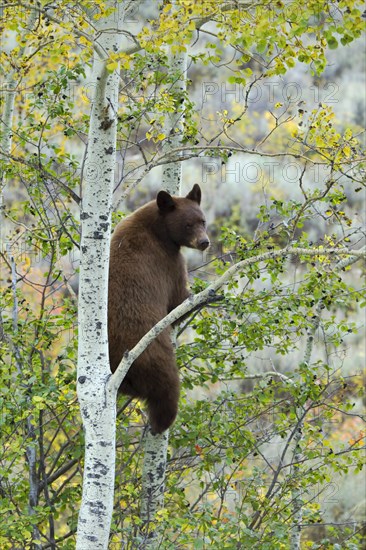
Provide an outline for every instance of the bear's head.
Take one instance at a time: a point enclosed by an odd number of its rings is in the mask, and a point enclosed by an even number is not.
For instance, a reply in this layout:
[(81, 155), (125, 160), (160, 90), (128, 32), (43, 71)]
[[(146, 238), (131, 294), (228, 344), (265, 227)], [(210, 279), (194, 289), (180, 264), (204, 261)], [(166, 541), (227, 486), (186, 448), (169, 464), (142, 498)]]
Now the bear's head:
[(209, 246), (210, 242), (206, 232), (206, 222), (205, 217), (200, 207), (201, 197), (201, 190), (199, 185), (196, 183), (186, 197), (174, 197), (165, 191), (160, 191), (157, 196), (156, 202), (158, 207), (160, 216), (162, 216), (168, 237), (179, 247), (183, 246), (200, 250), (205, 250)]

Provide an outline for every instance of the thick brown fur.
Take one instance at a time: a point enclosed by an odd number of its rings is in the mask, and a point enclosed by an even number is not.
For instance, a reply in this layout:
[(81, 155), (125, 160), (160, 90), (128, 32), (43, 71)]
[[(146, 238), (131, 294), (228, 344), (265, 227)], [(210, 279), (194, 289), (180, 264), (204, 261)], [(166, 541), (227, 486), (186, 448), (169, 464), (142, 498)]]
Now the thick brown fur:
[[(184, 259), (180, 251), (181, 245), (202, 250), (208, 247), (209, 243), (205, 227), (205, 218), (199, 206), (201, 198), (201, 188), (196, 184), (185, 198), (173, 197), (164, 191), (159, 192), (156, 200), (150, 202), (119, 223), (112, 236), (110, 261), (108, 317), (109, 353), (112, 373), (116, 370), (126, 350), (131, 350), (137, 343), (154, 325), (188, 297), (188, 278)], [(177, 414), (179, 394), (179, 378), (169, 328), (156, 338), (132, 365), (121, 385), (120, 392), (147, 401), (150, 425), (153, 433), (161, 433), (170, 427)]]

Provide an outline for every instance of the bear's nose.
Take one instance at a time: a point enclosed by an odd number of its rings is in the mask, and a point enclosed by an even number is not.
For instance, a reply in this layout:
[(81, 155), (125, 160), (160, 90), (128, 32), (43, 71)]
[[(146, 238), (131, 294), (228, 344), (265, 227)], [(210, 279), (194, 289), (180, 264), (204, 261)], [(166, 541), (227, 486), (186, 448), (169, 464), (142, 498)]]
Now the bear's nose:
[(199, 241), (198, 246), (199, 250), (203, 250), (207, 249), (210, 244), (210, 242), (208, 238), (206, 238)]

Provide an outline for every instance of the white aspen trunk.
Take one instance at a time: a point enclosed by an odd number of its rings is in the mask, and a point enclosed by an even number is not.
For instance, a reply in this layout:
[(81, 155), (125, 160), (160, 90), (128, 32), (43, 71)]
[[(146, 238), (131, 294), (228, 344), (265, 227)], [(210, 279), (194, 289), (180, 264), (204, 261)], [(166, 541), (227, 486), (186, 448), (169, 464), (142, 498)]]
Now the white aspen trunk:
[(143, 481), (141, 501), (141, 507), (140, 516), (146, 526), (154, 519), (154, 515), (159, 504), (162, 506), (164, 501), (164, 486), (168, 444), (169, 436), (169, 432), (167, 431), (157, 436), (152, 435), (149, 429), (146, 434), (145, 445), (145, 452), (142, 476)]
[(107, 550), (113, 506), (115, 468), (116, 388), (106, 385), (111, 375), (109, 365), (107, 327), (108, 278), (112, 194), (115, 174), (119, 76), (119, 69), (109, 74), (106, 68), (106, 61), (110, 53), (115, 53), (121, 49), (121, 33), (125, 4), (108, 1), (107, 7), (116, 8), (109, 16), (95, 22), (98, 38), (98, 52), (103, 52), (103, 57), (95, 54), (93, 63), (92, 82), (94, 86), (87, 153), (84, 172), (81, 224), (82, 229), (78, 316), (79, 336), (77, 388), (85, 435), (85, 455), (82, 500), (78, 521), (76, 550)]
[[(144, 451), (144, 460), (142, 476), (142, 488), (140, 516), (144, 523), (142, 532), (145, 536), (149, 531), (149, 523), (154, 519), (156, 512), (164, 506), (165, 475), (166, 471), (168, 441), (169, 437), (169, 430), (162, 434), (153, 435), (149, 429), (145, 434)], [(164, 142), (163, 150), (167, 152), (172, 148), (179, 147), (182, 137), (184, 117), (183, 107), (180, 112), (169, 113), (165, 119), (164, 132), (167, 137)], [(164, 165), (162, 176), (162, 188), (174, 195), (181, 195), (182, 167), (180, 162)], [(176, 55), (169, 54), (168, 58), (169, 70), (173, 72), (179, 72), (179, 77), (171, 88), (171, 92), (178, 91), (185, 92), (186, 88), (187, 56), (187, 52), (182, 52)], [(150, 533), (145, 542), (146, 548), (155, 544), (157, 533)], [(172, 336), (173, 346), (176, 347), (176, 336), (173, 332)]]
[[(163, 131), (166, 136), (163, 146), (163, 152), (168, 154), (171, 149), (181, 147), (181, 143), (184, 121), (184, 114), (183, 109), (179, 112), (171, 113), (167, 114)], [(174, 195), (179, 195), (181, 192), (182, 170), (182, 163), (175, 162), (164, 165), (162, 175), (162, 188)], [(170, 54), (168, 56), (170, 72), (179, 73), (179, 76), (171, 88), (171, 91), (186, 91), (187, 65), (187, 50), (176, 55)]]

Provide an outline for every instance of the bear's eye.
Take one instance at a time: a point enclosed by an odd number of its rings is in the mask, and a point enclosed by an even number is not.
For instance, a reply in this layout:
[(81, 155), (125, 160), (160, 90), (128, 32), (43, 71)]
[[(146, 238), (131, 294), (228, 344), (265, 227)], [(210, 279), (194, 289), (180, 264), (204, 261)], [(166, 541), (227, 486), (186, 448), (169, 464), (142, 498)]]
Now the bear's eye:
[(206, 221), (205, 220), (201, 220), (201, 223), (203, 227), (206, 227)]

